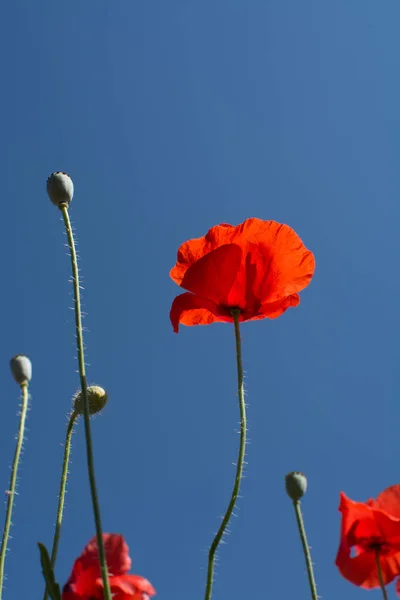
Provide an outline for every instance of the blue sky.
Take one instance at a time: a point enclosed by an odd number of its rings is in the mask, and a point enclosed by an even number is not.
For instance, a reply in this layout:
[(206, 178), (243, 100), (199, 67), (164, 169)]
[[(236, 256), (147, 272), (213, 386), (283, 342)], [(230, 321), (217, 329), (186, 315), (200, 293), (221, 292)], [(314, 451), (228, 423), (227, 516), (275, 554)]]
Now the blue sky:
[[(301, 305), (278, 319), (245, 324), (242, 329), (250, 437), (242, 496), (227, 542), (220, 550), (213, 598), (308, 597), (308, 586), (292, 508), (284, 492), (284, 475), (293, 469), (306, 472), (310, 488), (302, 504), (321, 597), (362, 598), (367, 593), (342, 580), (334, 565), (339, 535), (339, 491), (364, 501), (399, 480), (399, 255), (400, 51), (398, 2), (294, 0), (139, 0), (49, 2), (12, 2), (1, 9), (0, 42), (2, 69), (0, 169), (3, 223), (0, 245), (2, 272), (0, 370), (2, 397), (0, 483), (6, 490), (17, 425), (18, 390), (9, 373), (9, 359), (18, 352), (29, 354), (33, 363), (32, 400), (6, 570), (8, 578), (4, 598), (41, 597), (43, 587), (36, 541), (51, 545), (67, 413), (78, 384), (69, 262), (60, 215), (46, 197), (45, 180), (53, 170), (68, 171), (76, 184), (71, 211), (81, 258), (89, 382), (103, 385), (111, 396), (104, 414), (92, 422), (104, 530), (124, 533), (131, 550), (134, 572), (150, 578), (162, 599), (203, 598), (207, 549), (229, 498), (238, 442), (238, 416), (233, 328), (224, 324), (172, 331), (167, 313), (179, 289), (168, 277), (180, 243), (223, 221), (236, 224), (251, 216), (281, 221), (293, 227), (316, 256), (317, 268), (312, 284), (302, 293)], [(74, 559), (94, 532), (86, 470), (82, 422), (74, 438), (64, 527), (56, 576), (64, 584)]]

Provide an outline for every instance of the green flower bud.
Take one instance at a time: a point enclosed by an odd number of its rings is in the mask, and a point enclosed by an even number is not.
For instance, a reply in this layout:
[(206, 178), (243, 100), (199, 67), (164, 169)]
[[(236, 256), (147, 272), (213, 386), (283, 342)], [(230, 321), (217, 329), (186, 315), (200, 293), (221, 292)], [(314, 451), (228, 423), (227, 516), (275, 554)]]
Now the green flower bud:
[[(102, 387), (95, 385), (87, 387), (87, 395), (89, 407), (89, 414), (92, 415), (96, 413), (101, 411), (105, 406), (108, 400), (108, 396), (106, 392)], [(84, 400), (83, 395), (81, 391), (78, 391), (73, 400), (74, 410), (79, 414), (84, 414)]]
[(10, 362), (11, 371), (14, 378), (16, 382), (20, 385), (27, 383), (31, 380), (32, 376), (32, 364), (29, 358), (24, 355), (19, 354), (13, 357)]
[(286, 489), (288, 496), (294, 501), (298, 501), (305, 493), (307, 489), (307, 481), (306, 477), (303, 473), (299, 472), (292, 472), (285, 476), (285, 481)]
[(56, 206), (60, 208), (62, 204), (66, 204), (68, 206), (73, 197), (74, 187), (72, 180), (65, 172), (53, 172), (47, 180), (47, 192), (52, 203)]

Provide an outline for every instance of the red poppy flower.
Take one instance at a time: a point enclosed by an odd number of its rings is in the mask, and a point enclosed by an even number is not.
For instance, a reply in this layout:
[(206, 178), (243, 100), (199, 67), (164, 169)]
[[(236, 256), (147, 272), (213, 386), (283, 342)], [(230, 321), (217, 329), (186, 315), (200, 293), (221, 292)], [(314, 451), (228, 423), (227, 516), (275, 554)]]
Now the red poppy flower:
[(394, 485), (381, 493), (376, 500), (369, 500), (365, 503), (352, 501), (342, 492), (341, 496), (339, 510), (342, 514), (341, 539), (336, 561), (340, 573), (347, 579), (356, 585), (366, 588), (374, 588), (380, 586), (376, 561), (376, 554), (378, 550), (384, 584), (389, 584), (400, 572), (400, 485)]
[[(147, 600), (156, 593), (150, 582), (141, 576), (128, 574), (131, 564), (128, 547), (123, 537), (117, 534), (103, 534), (104, 543), (109, 574), (109, 579), (113, 600)], [(62, 600), (103, 600), (103, 588), (100, 570), (96, 537), (94, 537), (87, 545), (79, 558), (75, 561), (71, 575), (63, 589)]]
[(171, 308), (170, 316), (174, 331), (178, 333), (179, 323), (186, 325), (206, 325), (216, 322), (233, 322), (232, 309), (240, 309), (239, 321), (244, 321), (278, 317), (291, 306), (297, 306), (300, 301), (298, 293), (308, 285), (313, 275), (315, 266), (313, 254), (306, 249), (298, 235), (289, 226), (280, 224), (274, 221), (265, 221), (251, 217), (236, 227), (228, 224), (222, 224), (211, 228), (205, 236), (185, 242), (178, 250), (177, 262), (170, 272), (170, 276), (176, 283), (189, 292), (176, 297)]

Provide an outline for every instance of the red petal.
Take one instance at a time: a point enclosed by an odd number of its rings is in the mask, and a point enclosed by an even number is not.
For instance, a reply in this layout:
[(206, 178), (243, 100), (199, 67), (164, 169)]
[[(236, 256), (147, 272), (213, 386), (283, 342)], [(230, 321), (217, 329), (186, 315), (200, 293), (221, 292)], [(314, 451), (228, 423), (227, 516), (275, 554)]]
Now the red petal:
[(118, 592), (130, 597), (136, 594), (142, 594), (144, 593), (151, 597), (155, 595), (156, 591), (148, 580), (140, 576), (127, 574), (122, 576), (110, 578), (110, 584), (112, 593), (117, 594), (114, 598), (118, 598)]
[[(369, 524), (369, 531), (372, 536), (375, 532), (376, 534), (373, 512), (371, 508), (364, 503), (359, 502), (355, 502), (350, 499), (342, 492), (340, 496), (340, 503), (339, 510), (342, 514), (342, 522), (341, 526), (342, 536), (346, 537), (352, 529), (356, 522), (364, 522), (366, 528)], [(355, 545), (353, 541), (351, 545)]]
[(171, 278), (179, 285), (180, 285), (187, 269), (199, 259), (218, 247), (222, 245), (231, 243), (230, 235), (237, 228), (228, 224), (221, 224), (210, 229), (205, 236), (195, 239), (190, 240), (182, 244), (178, 250), (177, 261), (176, 266), (171, 269), (170, 274)]
[(351, 501), (344, 493), (341, 493), (341, 501), (339, 509), (342, 513), (342, 537), (346, 537), (350, 546), (364, 545), (369, 537), (372, 541), (381, 539), (383, 541), (393, 549), (400, 550), (400, 519), (392, 516), (380, 509), (375, 508), (369, 504)]
[[(131, 567), (131, 560), (129, 556), (129, 549), (122, 535), (116, 534), (103, 534), (103, 541), (105, 549), (107, 564), (110, 574), (115, 575), (119, 575), (128, 572)], [(98, 548), (96, 536), (94, 536), (87, 545), (80, 556), (81, 563), (84, 569), (95, 564), (99, 566)]]
[(62, 600), (74, 600), (80, 598), (96, 598), (97, 590), (97, 582), (100, 571), (97, 565), (83, 568), (81, 563), (81, 559), (79, 558), (75, 561), (72, 573), (70, 578), (63, 588)]
[[(98, 554), (98, 549), (96, 537), (93, 537), (84, 549), (81, 555), (74, 563), (71, 575), (63, 590), (63, 600), (73, 600), (79, 597), (95, 597), (97, 582), (100, 576), (100, 570)], [(115, 575), (121, 575), (129, 571), (131, 564), (128, 547), (122, 536), (117, 534), (103, 534), (107, 563), (110, 574)]]
[[(238, 304), (241, 300), (243, 293), (237, 294), (235, 290), (242, 260), (242, 251), (240, 247), (233, 244), (221, 246), (195, 262), (186, 272), (181, 284), (181, 287), (201, 297), (206, 298), (219, 305), (230, 307), (238, 306)], [(242, 302), (242, 308), (244, 308), (244, 302)]]
[(289, 296), (281, 300), (274, 302), (265, 304), (261, 306), (260, 312), (260, 316), (254, 317), (254, 319), (268, 318), (273, 319), (278, 317), (282, 315), (288, 308), (292, 307), (296, 307), (300, 302), (300, 297), (297, 293)]
[(189, 293), (185, 293), (176, 297), (173, 302), (170, 313), (170, 318), (175, 332), (178, 333), (180, 323), (187, 326), (202, 325), (208, 325), (217, 321), (230, 322), (234, 321), (228, 310), (227, 310), (204, 298), (199, 297)]
[(376, 501), (372, 501), (372, 506), (385, 512), (395, 517), (400, 519), (400, 485), (397, 484), (390, 487), (385, 490), (377, 497)]
[[(350, 558), (350, 548), (343, 539), (336, 559), (336, 563), (342, 576), (354, 584), (368, 589), (380, 587), (380, 583), (377, 570), (375, 553), (373, 550), (363, 552), (357, 556)], [(400, 572), (400, 552), (390, 555), (382, 555), (381, 560), (381, 567), (383, 579), (385, 585), (391, 582)]]

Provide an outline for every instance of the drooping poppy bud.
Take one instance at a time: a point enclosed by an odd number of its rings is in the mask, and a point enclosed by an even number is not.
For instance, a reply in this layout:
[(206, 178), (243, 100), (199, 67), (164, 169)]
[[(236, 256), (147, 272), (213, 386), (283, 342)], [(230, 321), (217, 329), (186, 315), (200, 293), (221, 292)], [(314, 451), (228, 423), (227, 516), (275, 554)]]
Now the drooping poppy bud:
[[(101, 411), (105, 406), (108, 400), (108, 396), (106, 392), (102, 387), (95, 385), (87, 387), (87, 395), (89, 407), (89, 414), (92, 415), (97, 413)], [(84, 400), (82, 392), (83, 391), (79, 391), (74, 398), (74, 410), (79, 414), (84, 414)]]
[(29, 358), (24, 355), (20, 354), (13, 357), (10, 361), (10, 366), (12, 374), (16, 382), (20, 385), (30, 382), (32, 375), (32, 364)]
[(307, 480), (304, 474), (300, 472), (292, 472), (285, 476), (285, 483), (286, 489), (288, 496), (294, 501), (298, 501), (306, 493), (307, 487)]
[(66, 204), (68, 206), (73, 197), (74, 190), (74, 186), (71, 178), (65, 172), (53, 172), (47, 180), (47, 192), (52, 203), (56, 206), (60, 208), (62, 204)]

